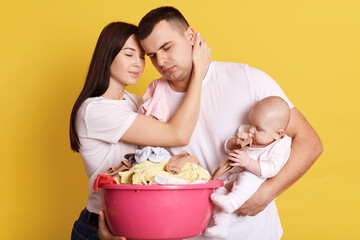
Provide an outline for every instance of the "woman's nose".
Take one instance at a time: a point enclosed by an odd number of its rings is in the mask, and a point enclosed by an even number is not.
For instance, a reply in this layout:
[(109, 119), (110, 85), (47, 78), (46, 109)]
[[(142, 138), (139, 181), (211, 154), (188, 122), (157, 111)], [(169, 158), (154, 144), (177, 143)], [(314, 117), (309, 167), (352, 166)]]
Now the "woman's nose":
[(137, 57), (134, 61), (133, 65), (136, 67), (141, 67), (142, 66), (142, 62), (140, 57)]

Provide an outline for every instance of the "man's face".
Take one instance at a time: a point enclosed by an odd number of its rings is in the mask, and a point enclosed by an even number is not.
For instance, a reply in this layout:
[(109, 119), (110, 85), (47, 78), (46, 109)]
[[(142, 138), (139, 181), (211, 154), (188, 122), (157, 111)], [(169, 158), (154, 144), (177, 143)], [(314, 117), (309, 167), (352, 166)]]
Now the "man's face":
[(176, 82), (185, 80), (189, 80), (192, 68), (192, 49), (195, 39), (195, 34), (192, 28), (189, 28), (182, 33), (169, 23), (164, 20), (158, 23), (154, 28), (151, 34), (146, 38), (140, 41), (146, 53), (150, 58), (154, 66), (161, 75), (170, 81)]

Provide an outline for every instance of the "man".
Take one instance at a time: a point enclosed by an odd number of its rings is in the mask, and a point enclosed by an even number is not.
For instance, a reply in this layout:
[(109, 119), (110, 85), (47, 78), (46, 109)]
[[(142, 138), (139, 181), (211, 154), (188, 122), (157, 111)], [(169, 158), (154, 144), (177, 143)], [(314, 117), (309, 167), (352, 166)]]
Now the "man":
[[(279, 96), (286, 100), (291, 108), (291, 117), (286, 134), (292, 138), (292, 147), (289, 160), (277, 176), (264, 182), (257, 192), (240, 208), (233, 215), (233, 224), (231, 228), (229, 239), (280, 239), (283, 234), (274, 199), (300, 178), (313, 164), (322, 152), (322, 144), (317, 134), (304, 117), (291, 103), (277, 84), (266, 74), (259, 70), (243, 64), (231, 63), (211, 62), (207, 74), (203, 80), (201, 108), (198, 122), (188, 146), (169, 149), (172, 154), (178, 154), (183, 148), (199, 159), (200, 165), (211, 172), (228, 157), (222, 147), (228, 136), (235, 135), (238, 125), (247, 123), (248, 114), (252, 106), (258, 101), (268, 96), (274, 95)], [(166, 103), (169, 108), (170, 115), (174, 114), (184, 96), (188, 86), (192, 70), (192, 58), (191, 51), (195, 38), (195, 32), (177, 9), (170, 7), (160, 7), (149, 12), (139, 23), (138, 33), (141, 44), (157, 70), (167, 80), (168, 86), (166, 92)], [(201, 235), (195, 239), (201, 239)]]

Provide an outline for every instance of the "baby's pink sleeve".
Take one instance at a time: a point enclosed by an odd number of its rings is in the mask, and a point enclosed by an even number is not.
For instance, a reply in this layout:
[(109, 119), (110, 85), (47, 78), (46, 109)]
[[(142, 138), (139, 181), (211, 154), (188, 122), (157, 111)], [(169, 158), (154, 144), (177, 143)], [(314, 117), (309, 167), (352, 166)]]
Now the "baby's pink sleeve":
[(151, 99), (154, 95), (154, 93), (157, 83), (158, 80), (153, 80), (155, 81), (151, 82), (146, 90), (146, 91), (143, 96), (143, 103), (144, 103)]
[(143, 103), (141, 107), (143, 114), (147, 116), (150, 116), (156, 119), (161, 121), (166, 122), (169, 120), (169, 112), (168, 107), (165, 100), (165, 93), (166, 81), (160, 79), (152, 82), (148, 87), (144, 95), (143, 96)]

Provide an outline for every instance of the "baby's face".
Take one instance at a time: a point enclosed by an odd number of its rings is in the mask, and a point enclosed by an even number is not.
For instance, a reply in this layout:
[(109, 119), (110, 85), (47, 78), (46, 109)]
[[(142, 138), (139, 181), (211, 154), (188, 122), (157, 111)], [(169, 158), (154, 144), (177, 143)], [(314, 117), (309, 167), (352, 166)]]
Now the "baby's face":
[(249, 121), (250, 127), (248, 131), (249, 135), (253, 139), (253, 143), (252, 147), (264, 147), (268, 145), (273, 142), (276, 138), (277, 134), (277, 129), (275, 129), (273, 125), (271, 120), (266, 117), (266, 114), (262, 114), (261, 112), (257, 111), (251, 111), (249, 117)]

